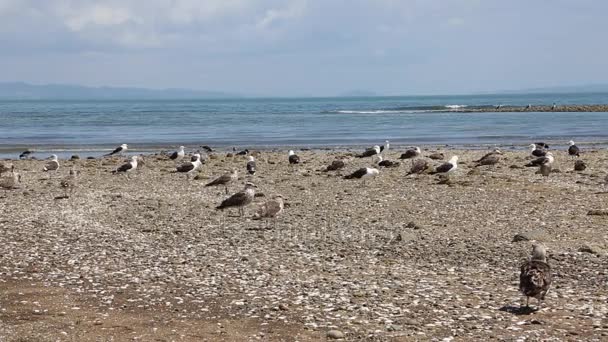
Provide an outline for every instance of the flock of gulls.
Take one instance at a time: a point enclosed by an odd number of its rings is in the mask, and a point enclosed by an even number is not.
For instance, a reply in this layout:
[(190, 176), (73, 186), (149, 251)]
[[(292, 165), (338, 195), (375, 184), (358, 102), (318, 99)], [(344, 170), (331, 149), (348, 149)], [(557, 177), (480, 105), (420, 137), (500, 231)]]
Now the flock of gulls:
[[(551, 268), (547, 261), (545, 247), (534, 243), (531, 255), (526, 263), (520, 267), (520, 290), (526, 298), (526, 308), (529, 308), (529, 297), (538, 299), (539, 307), (551, 285)], [(382, 146), (376, 145), (354, 156), (358, 158), (371, 158), (372, 166), (360, 168), (342, 177), (347, 180), (360, 179), (364, 182), (381, 174), (379, 167), (389, 168), (399, 166), (402, 162), (385, 159), (382, 154), (389, 150), (390, 144), (388, 140)], [(411, 160), (411, 166), (406, 175), (426, 173), (440, 175), (446, 178), (458, 169), (458, 155), (451, 156), (448, 161), (435, 166), (430, 165), (426, 158), (417, 158), (423, 156), (420, 147), (412, 147), (401, 154), (399, 160)], [(253, 203), (257, 186), (248, 180), (243, 189), (222, 200), (216, 209), (221, 210), (236, 208), (241, 216), (245, 215), (245, 207)], [(550, 175), (555, 158), (546, 143), (538, 142), (530, 145), (530, 154), (535, 158), (524, 166), (529, 167), (538, 167), (538, 173), (545, 177)], [(173, 172), (186, 174), (188, 179), (204, 165), (200, 153), (194, 153), (189, 160), (183, 161), (186, 155), (184, 146), (180, 146), (179, 149), (167, 155), (168, 159), (182, 163), (176, 166)], [(277, 218), (284, 210), (284, 201), (282, 195), (277, 195), (259, 206), (253, 215), (253, 219), (267, 219)], [(21, 176), (10, 163), (0, 163), (0, 189), (20, 189)], [(238, 181), (238, 169), (232, 169), (231, 171), (218, 177), (207, 183), (206, 187), (224, 187), (226, 194), (229, 193), (228, 185)], [(60, 185), (65, 191), (65, 199), (73, 192), (80, 172), (73, 167), (67, 176), (60, 180)], [(138, 168), (138, 164), (141, 157), (134, 155), (125, 163), (110, 171), (114, 174), (123, 174), (127, 177)], [(474, 162), (474, 167), (499, 164), (502, 153), (499, 149), (495, 149)], [(251, 176), (256, 174), (256, 159), (246, 150), (235, 152), (236, 155), (247, 156), (246, 171)], [(51, 175), (59, 170), (60, 162), (56, 155), (52, 155), (41, 170)], [(325, 168), (326, 172), (339, 170), (346, 167), (345, 160), (334, 160)], [(289, 165), (297, 165), (303, 161), (293, 150), (289, 150), (287, 158)], [(570, 140), (568, 154), (574, 158), (579, 157), (582, 151)], [(128, 144), (123, 144), (104, 156), (123, 155), (128, 149)], [(441, 153), (434, 153), (426, 157), (436, 160), (442, 160), (446, 157)], [(20, 159), (31, 158), (33, 152), (28, 150), (20, 155)], [(205, 152), (213, 152), (209, 146), (203, 146)]]

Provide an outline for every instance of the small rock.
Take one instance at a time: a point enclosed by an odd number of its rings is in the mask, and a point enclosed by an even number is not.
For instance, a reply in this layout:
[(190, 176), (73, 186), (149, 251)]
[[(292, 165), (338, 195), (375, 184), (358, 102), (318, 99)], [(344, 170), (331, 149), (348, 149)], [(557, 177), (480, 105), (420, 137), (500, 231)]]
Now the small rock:
[(79, 155), (72, 155), (70, 159), (70, 160), (74, 161), (72, 160), (80, 160), (80, 159)]
[(344, 333), (338, 330), (331, 330), (327, 332), (327, 337), (333, 339), (341, 339), (345, 337)]
[(514, 242), (529, 241), (530, 239), (524, 234), (517, 234), (513, 237), (512, 242)]
[(608, 210), (592, 210), (588, 211), (587, 215), (594, 216), (608, 216)]
[(574, 166), (574, 170), (577, 171), (584, 171), (587, 167), (584, 161), (580, 160), (576, 160)]

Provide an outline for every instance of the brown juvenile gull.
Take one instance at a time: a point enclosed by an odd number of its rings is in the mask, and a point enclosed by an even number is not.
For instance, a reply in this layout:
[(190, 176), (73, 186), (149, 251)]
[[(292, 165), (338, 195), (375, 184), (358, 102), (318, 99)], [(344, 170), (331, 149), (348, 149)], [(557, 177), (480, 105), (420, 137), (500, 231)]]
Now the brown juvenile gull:
[(284, 209), (284, 203), (282, 195), (277, 195), (271, 200), (267, 201), (259, 207), (257, 211), (254, 214), (253, 219), (266, 219), (266, 226), (268, 226), (268, 219), (275, 219), (275, 227), (276, 225), (276, 217), (282, 213)]
[(345, 167), (345, 162), (342, 160), (333, 160), (331, 164), (326, 167), (325, 171), (335, 171), (341, 169)]
[(421, 149), (418, 147), (414, 147), (414, 148), (406, 150), (400, 157), (400, 159), (409, 159), (414, 158), (420, 155), (421, 153)]
[(222, 201), (220, 205), (216, 207), (217, 210), (221, 210), (233, 207), (237, 207), (241, 216), (245, 215), (244, 214), (244, 207), (252, 203), (255, 196), (255, 186), (252, 182), (247, 182), (244, 189), (234, 194), (228, 198)]
[(570, 140), (569, 143), (568, 154), (572, 157), (579, 157), (580, 155), (580, 149), (575, 145), (574, 141)]
[(78, 177), (80, 173), (81, 172), (77, 170), (73, 166), (71, 170), (70, 170), (68, 175), (66, 176), (61, 180), (60, 185), (64, 190), (64, 196), (65, 198), (69, 197), (67, 193), (72, 194), (78, 184)]
[(254, 175), (256, 172), (256, 162), (254, 157), (249, 155), (248, 160), (246, 165), (246, 169), (247, 171), (250, 175)]
[(138, 157), (136, 156), (132, 156), (130, 161), (122, 165), (116, 169), (111, 172), (114, 174), (121, 173), (125, 174), (128, 179), (128, 174), (136, 170), (138, 166)]
[(288, 158), (289, 164), (299, 164), (300, 162), (300, 157), (296, 155), (294, 151), (292, 150), (291, 149), (288, 153)]
[(440, 152), (436, 152), (428, 156), (428, 158), (435, 160), (443, 160), (444, 158), (444, 154)]
[(202, 163), (200, 159), (200, 154), (196, 154), (192, 157), (193, 161), (187, 162), (180, 165), (176, 167), (176, 172), (182, 173), (186, 173), (187, 177), (188, 178), (189, 178), (191, 174), (197, 171), (202, 165)]
[(412, 174), (419, 174), (423, 172), (427, 169), (429, 165), (427, 160), (425, 159), (416, 159), (412, 161), (412, 164), (410, 170), (406, 175), (407, 176), (408, 176)]
[(2, 177), (0, 177), (0, 188), (8, 190), (15, 189), (17, 189), (21, 187), (21, 175), (15, 172), (14, 171), (14, 165), (13, 167), (12, 165), (10, 174)]
[(169, 157), (172, 160), (180, 161), (185, 155), (184, 146), (180, 146), (178, 150), (173, 152)]
[(532, 156), (537, 157), (542, 157), (546, 155), (547, 151), (538, 147), (536, 144), (530, 144), (531, 152)]
[(379, 166), (387, 168), (398, 167), (400, 164), (401, 163), (389, 160), (384, 160), (381, 154), (377, 157), (379, 158), (378, 163)]
[(7, 163), (0, 163), (0, 176), (2, 176), (2, 173), (8, 172), (12, 170), (13, 166), (13, 164)]
[(519, 289), (526, 298), (526, 307), (529, 307), (529, 298), (532, 297), (537, 298), (539, 308), (547, 293), (549, 291), (552, 279), (551, 274), (551, 268), (547, 261), (545, 247), (539, 244), (533, 244), (532, 254), (529, 260), (521, 266)]
[(226, 194), (228, 194), (228, 184), (238, 179), (238, 173), (236, 169), (231, 169), (233, 170), (229, 173), (223, 174), (223, 175), (210, 182), (205, 185), (206, 187), (213, 186), (223, 185), (225, 188)]
[(499, 149), (495, 149), (491, 152), (486, 154), (482, 157), (474, 162), (476, 163), (475, 167), (476, 167), (484, 165), (493, 165), (497, 164), (500, 160), (500, 155), (501, 157), (502, 153)]
[(435, 168), (436, 169), (429, 174), (439, 174), (448, 176), (448, 175), (457, 170), (457, 166), (458, 156), (452, 156), (450, 160), (447, 162)]

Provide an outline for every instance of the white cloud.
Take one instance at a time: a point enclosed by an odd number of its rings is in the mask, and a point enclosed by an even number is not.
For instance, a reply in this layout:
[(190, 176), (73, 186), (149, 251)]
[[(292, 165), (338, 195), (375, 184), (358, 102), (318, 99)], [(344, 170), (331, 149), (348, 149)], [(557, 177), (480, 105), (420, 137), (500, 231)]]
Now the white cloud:
[(299, 17), (303, 15), (306, 11), (307, 3), (305, 0), (298, 0), (291, 3), (286, 7), (279, 9), (268, 9), (265, 13), (264, 17), (256, 24), (256, 27), (261, 28), (266, 28), (270, 27), (274, 23), (278, 21), (286, 20)]
[(89, 26), (114, 26), (126, 23), (130, 21), (141, 22), (141, 20), (132, 15), (128, 9), (124, 8), (108, 6), (109, 5), (95, 5), (78, 10), (72, 10), (65, 19), (65, 23), (68, 28), (73, 31), (81, 31)]

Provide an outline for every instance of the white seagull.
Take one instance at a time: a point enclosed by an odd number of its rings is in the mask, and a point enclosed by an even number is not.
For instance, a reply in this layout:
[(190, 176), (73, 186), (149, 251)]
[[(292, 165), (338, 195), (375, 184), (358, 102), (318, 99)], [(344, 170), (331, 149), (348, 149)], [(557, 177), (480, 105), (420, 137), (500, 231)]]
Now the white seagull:
[(127, 151), (128, 147), (127, 144), (123, 144), (121, 145), (111, 152), (105, 155), (105, 156), (109, 156), (117, 154), (121, 154)]
[(180, 161), (185, 155), (184, 146), (180, 146), (178, 150), (172, 153), (169, 157), (172, 160)]
[(182, 173), (186, 173), (188, 178), (189, 178), (191, 174), (197, 171), (202, 165), (202, 163), (200, 159), (200, 154), (195, 154), (192, 159), (194, 159), (194, 161), (187, 162), (180, 165), (176, 167), (176, 172)]
[(43, 171), (46, 172), (52, 171), (55, 172), (58, 170), (60, 165), (58, 159), (57, 155), (54, 155), (54, 154), (50, 156), (50, 161), (46, 163), (44, 167), (43, 166)]
[(138, 163), (138, 156), (132, 156), (130, 161), (122, 165), (116, 169), (112, 171), (113, 174), (122, 173), (124, 173), (128, 177), (128, 174), (132, 172), (137, 169)]
[(457, 170), (458, 166), (457, 167), (458, 156), (452, 156), (450, 160), (446, 163), (443, 164), (439, 166), (432, 172), (429, 174), (437, 174), (446, 175), (446, 176), (452, 173)]

